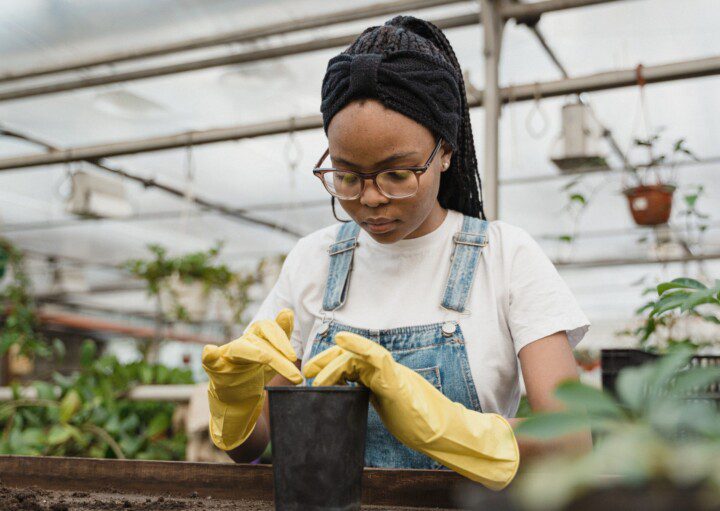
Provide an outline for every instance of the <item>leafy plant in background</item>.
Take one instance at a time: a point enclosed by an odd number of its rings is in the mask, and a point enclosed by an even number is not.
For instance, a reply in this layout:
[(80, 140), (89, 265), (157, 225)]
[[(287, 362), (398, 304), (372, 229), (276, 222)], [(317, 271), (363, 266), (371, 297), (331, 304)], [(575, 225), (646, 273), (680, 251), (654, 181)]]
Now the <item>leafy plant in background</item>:
[(715, 391), (714, 400), (706, 398), (705, 391), (720, 380), (720, 367), (687, 367), (694, 350), (686, 346), (677, 346), (658, 362), (621, 370), (617, 382), (617, 396), (575, 381), (564, 382), (555, 390), (555, 395), (565, 406), (565, 411), (534, 414), (517, 427), (517, 434), (550, 440), (590, 427), (596, 439), (595, 448), (588, 454), (573, 457), (560, 455), (542, 460), (522, 474), (515, 486), (515, 495), (525, 509), (580, 509), (584, 507), (567, 506), (574, 500), (595, 492), (647, 489), (659, 487), (689, 491), (720, 506), (720, 412), (718, 408), (719, 393)]
[(175, 405), (171, 403), (130, 401), (126, 396), (134, 386), (142, 384), (188, 384), (193, 382), (191, 371), (187, 369), (169, 368), (159, 364), (149, 364), (143, 361), (123, 365), (113, 356), (97, 357), (95, 343), (86, 340), (81, 349), (81, 369), (69, 376), (54, 373), (52, 383), (38, 381), (31, 384), (37, 394), (37, 399), (24, 398), (19, 386), (13, 386), (13, 400), (0, 404), (0, 454), (67, 456), (169, 460), (182, 460), (185, 456), (186, 438), (184, 432), (172, 430), (172, 421)]
[(20, 354), (46, 356), (50, 355), (52, 351), (46, 340), (39, 331), (39, 323), (36, 310), (36, 305), (31, 294), (31, 284), (25, 268), (24, 255), (7, 240), (0, 239), (0, 264), (2, 268), (0, 279), (6, 277), (10, 280), (0, 288), (0, 320), (0, 356), (5, 355), (12, 345), (18, 345)]
[(720, 343), (720, 339), (703, 340), (691, 337), (686, 331), (678, 338), (674, 332), (674, 328), (679, 322), (690, 318), (716, 325), (720, 325), (720, 319), (717, 314), (720, 309), (720, 280), (716, 280), (714, 285), (710, 287), (694, 279), (686, 278), (678, 278), (668, 282), (661, 283), (656, 287), (645, 291), (649, 293), (656, 293), (657, 297), (650, 300), (637, 309), (636, 314), (646, 314), (643, 323), (632, 332), (637, 337), (640, 347), (649, 351), (661, 352), (668, 348), (678, 344), (687, 345), (696, 350), (708, 346), (716, 346)]
[[(646, 151), (646, 161), (638, 167), (650, 170), (643, 175), (634, 166), (627, 169), (635, 182), (636, 186), (646, 186), (652, 182), (659, 184), (668, 184), (673, 185), (676, 181), (676, 168), (683, 158), (689, 158), (695, 161), (699, 161), (698, 157), (687, 147), (685, 138), (678, 138), (670, 144), (671, 149), (664, 151), (658, 148), (662, 141), (662, 133), (665, 129), (661, 127), (652, 134), (646, 138), (635, 138), (632, 147)], [(650, 181), (647, 177), (648, 174), (654, 176), (654, 180)]]
[(200, 251), (174, 257), (169, 257), (166, 249), (158, 245), (149, 245), (148, 249), (155, 255), (150, 259), (136, 259), (125, 262), (125, 267), (135, 276), (146, 281), (149, 294), (160, 299), (164, 293), (172, 298), (172, 319), (187, 321), (191, 319), (186, 307), (180, 303), (180, 292), (173, 283), (178, 280), (185, 284), (200, 284), (203, 288), (203, 299), (207, 300), (209, 294), (213, 291), (218, 291), (231, 308), (231, 322), (235, 324), (242, 322), (243, 314), (250, 302), (248, 290), (254, 284), (260, 281), (263, 261), (255, 272), (245, 274), (231, 271), (227, 265), (218, 263), (217, 259), (222, 248), (221, 243), (206, 251)]

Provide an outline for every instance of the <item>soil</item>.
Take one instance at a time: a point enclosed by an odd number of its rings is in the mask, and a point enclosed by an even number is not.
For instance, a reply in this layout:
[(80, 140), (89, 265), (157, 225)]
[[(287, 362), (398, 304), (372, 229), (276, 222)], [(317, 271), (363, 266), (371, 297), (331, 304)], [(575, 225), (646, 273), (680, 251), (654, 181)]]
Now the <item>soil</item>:
[[(274, 511), (273, 502), (215, 499), (211, 497), (201, 497), (194, 491), (185, 497), (175, 496), (151, 496), (135, 494), (124, 494), (110, 487), (103, 492), (66, 491), (44, 490), (36, 487), (22, 488), (14, 488), (0, 485), (0, 510), (5, 511), (93, 511), (97, 510), (148, 511), (182, 510), (193, 511), (208, 510), (231, 511)], [(372, 511), (390, 510), (395, 511), (417, 511), (421, 508), (370, 506), (363, 506), (363, 510)]]

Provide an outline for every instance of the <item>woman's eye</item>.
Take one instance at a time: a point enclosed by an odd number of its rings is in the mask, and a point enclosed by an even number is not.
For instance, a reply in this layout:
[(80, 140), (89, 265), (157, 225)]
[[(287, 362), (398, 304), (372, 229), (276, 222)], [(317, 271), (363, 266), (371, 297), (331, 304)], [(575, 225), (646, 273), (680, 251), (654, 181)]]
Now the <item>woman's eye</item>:
[(353, 174), (340, 172), (338, 176), (343, 185), (350, 185), (354, 184), (358, 181), (358, 177)]
[(412, 172), (408, 170), (396, 170), (385, 173), (386, 177), (394, 181), (402, 181), (406, 180), (410, 178), (412, 174)]

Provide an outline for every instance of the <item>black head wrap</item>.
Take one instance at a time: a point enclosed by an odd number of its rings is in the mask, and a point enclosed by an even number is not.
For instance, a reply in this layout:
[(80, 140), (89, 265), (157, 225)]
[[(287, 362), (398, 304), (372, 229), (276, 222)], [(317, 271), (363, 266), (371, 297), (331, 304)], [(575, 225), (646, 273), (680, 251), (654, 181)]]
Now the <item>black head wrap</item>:
[[(363, 46), (355, 44), (329, 61), (323, 82), (321, 109), (325, 134), (334, 115), (352, 101), (363, 98), (377, 99), (388, 108), (403, 114), (423, 125), (457, 149), (457, 139), (461, 120), (461, 95), (456, 71), (440, 52), (427, 53), (420, 50), (418, 43), (422, 36), (391, 25), (392, 20), (381, 27), (370, 27), (363, 35), (374, 29), (380, 29), (380, 34), (391, 31), (396, 32), (397, 39), (404, 40), (405, 44), (398, 50), (378, 52), (372, 45), (367, 49), (374, 51), (369, 53), (359, 52)], [(423, 40), (425, 48), (431, 43)]]

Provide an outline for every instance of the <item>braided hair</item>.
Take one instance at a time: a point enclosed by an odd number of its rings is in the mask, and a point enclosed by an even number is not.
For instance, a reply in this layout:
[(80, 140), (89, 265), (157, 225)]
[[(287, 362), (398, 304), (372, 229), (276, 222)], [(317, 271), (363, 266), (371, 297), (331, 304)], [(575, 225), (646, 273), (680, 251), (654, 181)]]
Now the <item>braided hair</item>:
[[(478, 167), (464, 81), (461, 67), (453, 49), (443, 32), (431, 22), (410, 16), (400, 16), (393, 18), (381, 26), (368, 27), (342, 54), (385, 54), (405, 50), (411, 50), (438, 58), (448, 63), (455, 71), (460, 91), (460, 110), (461, 120), (456, 141), (449, 168), (441, 176), (438, 200), (442, 207), (455, 210), (469, 216), (485, 219), (482, 197), (482, 187)], [(333, 196), (333, 215), (339, 220), (335, 212)]]

